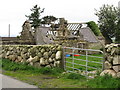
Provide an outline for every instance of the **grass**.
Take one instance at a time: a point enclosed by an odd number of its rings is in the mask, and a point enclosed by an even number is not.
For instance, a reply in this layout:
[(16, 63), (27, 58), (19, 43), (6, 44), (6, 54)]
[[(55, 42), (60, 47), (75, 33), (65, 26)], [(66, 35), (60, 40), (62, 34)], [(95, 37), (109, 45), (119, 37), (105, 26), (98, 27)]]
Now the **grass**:
[[(66, 62), (67, 60), (66, 65), (66, 66), (73, 67), (73, 63), (72, 65), (73, 61), (72, 57), (73, 59), (74, 57), (74, 63), (77, 63), (75, 64), (74, 64), (74, 68), (82, 70), (84, 70), (85, 72), (86, 68), (87, 67), (78, 65), (76, 64), (86, 65), (86, 61), (82, 61), (85, 60), (86, 60), (86, 56), (84, 55), (80, 55), (82, 56), (73, 56), (75, 57), (71, 56), (66, 58)], [(88, 55), (87, 59), (88, 57), (88, 64), (87, 62), (88, 66), (93, 67), (93, 68), (91, 68), (88, 67), (88, 71), (95, 70), (94, 68), (98, 68), (96, 69), (101, 69), (102, 68), (102, 64), (98, 64), (101, 63), (102, 63), (103, 57), (102, 59), (103, 55), (101, 54), (95, 54), (91, 55)], [(71, 68), (67, 68), (67, 70), (74, 70)], [(99, 63), (94, 63), (89, 61), (94, 61)], [(102, 58), (97, 58), (97, 57), (101, 57)], [(82, 60), (77, 60), (80, 59)], [(92, 56), (92, 57), (91, 58), (91, 56)]]
[(94, 79), (89, 80), (87, 83), (88, 86), (92, 88), (120, 88), (120, 78), (114, 78), (111, 76), (107, 74), (103, 76), (99, 76)]
[(45, 67), (44, 68), (40, 68), (34, 67), (30, 65), (28, 65), (25, 63), (26, 64), (13, 62), (12, 61), (5, 59), (2, 60), (1, 59), (0, 62), (2, 61), (2, 65), (1, 63), (3, 69), (9, 71), (15, 71), (13, 72), (18, 71), (26, 71), (30, 73), (34, 73), (39, 74), (39, 73), (44, 74), (49, 74), (56, 75), (62, 72), (63, 72), (63, 70), (59, 68), (51, 68), (53, 69)]
[(52, 68), (54, 69), (46, 68), (37, 68), (30, 66), (29, 66), (25, 64), (20, 64), (13, 62), (10, 61), (6, 59), (2, 59), (1, 61), (0, 59), (0, 63), (2, 63), (2, 67), (3, 71), (2, 73), (6, 75), (11, 76), (17, 79), (28, 83), (34, 85), (38, 86), (40, 88), (120, 88), (120, 78), (114, 78), (110, 76), (107, 75), (102, 77), (103, 76), (98, 76), (93, 79), (87, 79), (86, 77), (79, 75), (81, 74), (73, 73), (68, 73), (64, 72), (63, 74), (63, 70), (62, 70), (59, 68)]

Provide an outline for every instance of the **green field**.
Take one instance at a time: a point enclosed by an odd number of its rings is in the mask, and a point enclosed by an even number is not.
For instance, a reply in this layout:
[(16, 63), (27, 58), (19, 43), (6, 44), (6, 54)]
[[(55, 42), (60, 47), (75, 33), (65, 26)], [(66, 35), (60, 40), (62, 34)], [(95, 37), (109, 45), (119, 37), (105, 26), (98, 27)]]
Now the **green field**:
[[(89, 66), (88, 68), (87, 66), (87, 69), (88, 71), (95, 70), (94, 68), (98, 69), (102, 69), (102, 65), (103, 55), (101, 54), (92, 54), (94, 55), (89, 55), (86, 57), (85, 55), (75, 56), (66, 57), (65, 61), (66, 59), (66, 67), (67, 65), (66, 70), (73, 70), (80, 69), (81, 71), (85, 71), (86, 69), (86, 64)], [(86, 62), (86, 58), (88, 60), (87, 64)], [(75, 69), (73, 69), (74, 66)], [(101, 58), (98, 58), (99, 57)]]

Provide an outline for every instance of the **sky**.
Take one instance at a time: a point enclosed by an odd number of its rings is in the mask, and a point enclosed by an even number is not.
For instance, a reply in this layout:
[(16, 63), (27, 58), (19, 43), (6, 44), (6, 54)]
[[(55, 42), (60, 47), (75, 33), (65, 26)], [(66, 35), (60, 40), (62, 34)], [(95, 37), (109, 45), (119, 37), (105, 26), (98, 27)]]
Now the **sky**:
[(27, 20), (28, 19), (24, 16), (26, 15), (30, 15), (31, 11), (29, 10), (34, 7), (33, 6), (37, 4), (37, 5), (41, 7), (42, 8), (40, 9), (45, 8), (44, 14), (43, 12), (41, 15), (41, 19), (44, 16), (51, 15), (56, 16), (54, 17), (60, 18), (64, 17), (68, 22), (69, 23), (73, 23), (71, 22), (78, 23), (91, 21), (95, 21), (97, 24), (98, 18), (94, 13), (95, 13), (95, 9), (99, 10), (100, 6), (101, 8), (103, 4), (115, 5), (113, 6), (117, 7), (118, 5), (118, 3), (120, 0), (0, 0), (0, 36), (3, 37), (7, 37), (8, 35), (8, 27), (10, 23), (10, 31), (11, 29), (10, 36), (12, 37), (20, 35), (20, 33), (22, 30), (22, 26), (25, 20)]

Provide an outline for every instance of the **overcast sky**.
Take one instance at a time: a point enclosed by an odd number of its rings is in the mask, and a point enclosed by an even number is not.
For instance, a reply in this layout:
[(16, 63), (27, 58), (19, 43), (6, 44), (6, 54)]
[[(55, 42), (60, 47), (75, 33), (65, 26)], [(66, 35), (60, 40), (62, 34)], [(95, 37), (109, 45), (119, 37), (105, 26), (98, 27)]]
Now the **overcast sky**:
[(118, 6), (118, 1), (120, 1), (120, 0), (0, 0), (0, 32), (0, 36), (8, 36), (8, 26), (10, 23), (11, 27), (11, 36), (15, 36), (19, 35), (19, 34), (22, 30), (22, 25), (27, 18), (26, 19), (25, 15), (29, 15), (31, 13), (30, 10), (33, 6), (37, 4), (38, 5), (42, 8), (45, 8), (45, 10), (41, 17), (48, 15), (52, 15), (58, 18), (64, 17), (69, 22), (82, 22), (93, 21), (97, 22), (97, 16), (94, 15), (95, 11), (94, 9), (98, 9), (97, 10), (104, 4), (108, 4), (111, 5)]

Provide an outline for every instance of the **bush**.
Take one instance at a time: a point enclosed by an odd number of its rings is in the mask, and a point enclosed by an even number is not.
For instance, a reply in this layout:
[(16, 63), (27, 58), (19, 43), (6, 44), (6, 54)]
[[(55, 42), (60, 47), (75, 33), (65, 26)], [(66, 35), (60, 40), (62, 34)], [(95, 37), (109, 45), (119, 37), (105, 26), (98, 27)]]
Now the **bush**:
[(100, 29), (99, 31), (98, 25), (93, 21), (91, 21), (87, 23), (88, 26), (93, 32), (96, 36), (100, 36), (101, 34)]

